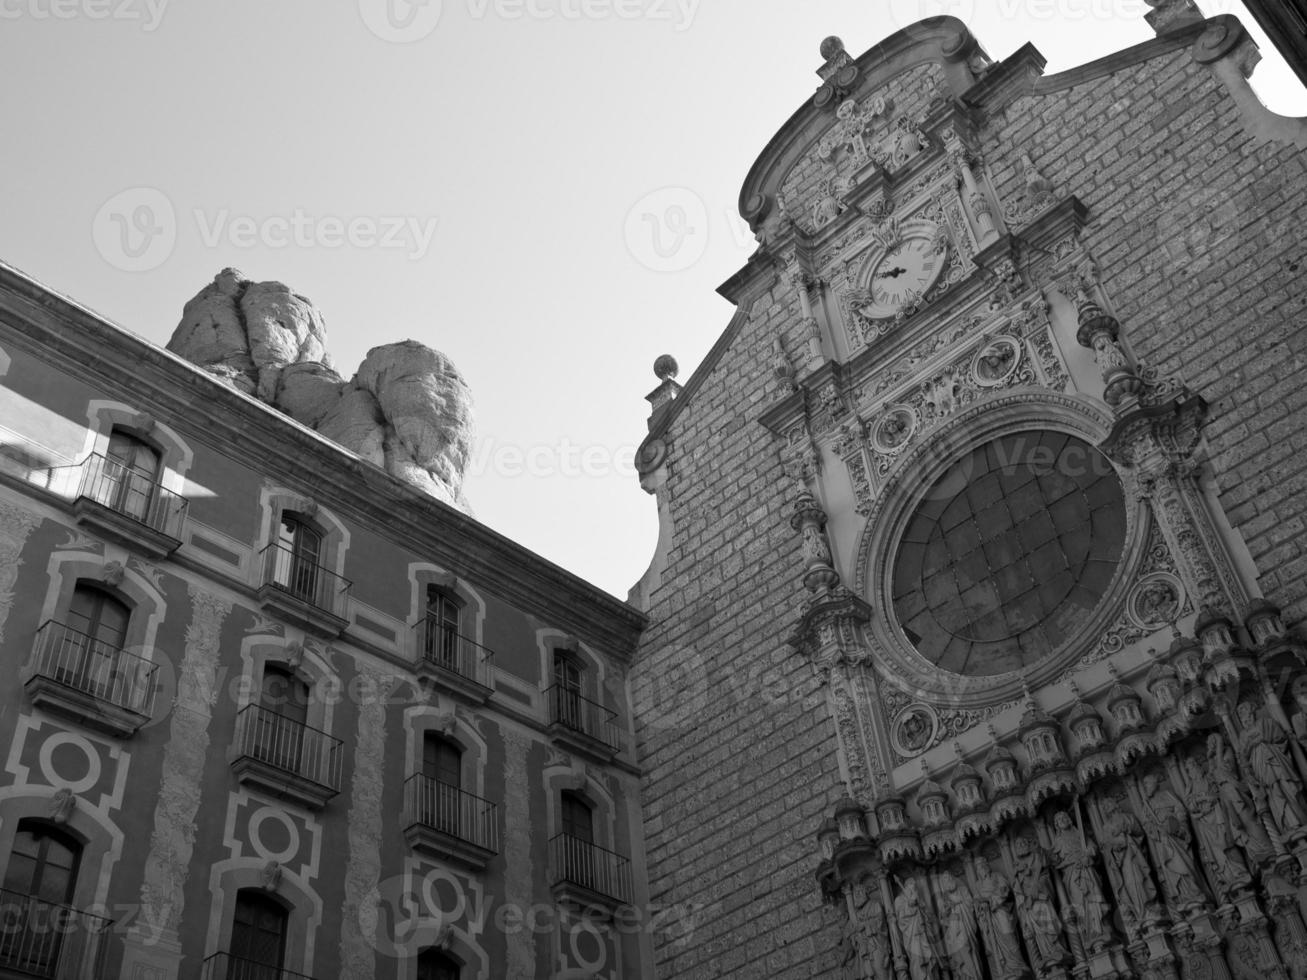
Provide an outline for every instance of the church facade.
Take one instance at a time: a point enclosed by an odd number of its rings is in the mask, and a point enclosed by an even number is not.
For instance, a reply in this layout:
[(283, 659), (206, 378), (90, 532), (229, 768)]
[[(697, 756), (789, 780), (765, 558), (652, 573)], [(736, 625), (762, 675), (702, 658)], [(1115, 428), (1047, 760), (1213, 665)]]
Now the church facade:
[(1054, 76), (1030, 45), (995, 64), (961, 21), (936, 17), (903, 30), (856, 58), (834, 37), (821, 44), (820, 88), (782, 125), (746, 177), (739, 204), (761, 244), (721, 291), (738, 309), (708, 357), (683, 384), (670, 357), (660, 359), (640, 474), (661, 515), (659, 550), (631, 598), (650, 615), (632, 673), (652, 900), (683, 903), (689, 927), (657, 942), (659, 976), (895, 980), (1142, 977), (1175, 980), (1307, 976), (1307, 571), (1307, 338), (1302, 263), (1307, 257), (1307, 122), (1269, 114), (1247, 86), (1257, 51), (1234, 17), (1204, 18), (1185, 0), (1150, 3), (1154, 40)]
[[(281, 284), (246, 284), (229, 270), (187, 310), (196, 337), (235, 322), (252, 350), (225, 346), (221, 375), (147, 343), (13, 270), (0, 265), (0, 668), (9, 679), (0, 694), (0, 976), (62, 980), (296, 980), (343, 977), (418, 980), (650, 976), (651, 930), (629, 910), (648, 908), (632, 727), (624, 680), (642, 616), (240, 387), (292, 397), (295, 366), (277, 363), (275, 349), (301, 356), (313, 345), (283, 335), (317, 319)], [(333, 398), (340, 387), (317, 349), (297, 370)], [(340, 400), (363, 398), (356, 384)]]

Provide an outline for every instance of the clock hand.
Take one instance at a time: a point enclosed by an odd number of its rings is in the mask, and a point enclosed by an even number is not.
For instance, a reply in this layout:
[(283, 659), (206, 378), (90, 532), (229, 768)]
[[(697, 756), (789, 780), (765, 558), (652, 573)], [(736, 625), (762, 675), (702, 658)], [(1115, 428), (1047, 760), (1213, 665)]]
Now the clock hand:
[(895, 267), (894, 269), (888, 270), (877, 275), (876, 278), (880, 279), (887, 278), (897, 278), (908, 271), (902, 267)]

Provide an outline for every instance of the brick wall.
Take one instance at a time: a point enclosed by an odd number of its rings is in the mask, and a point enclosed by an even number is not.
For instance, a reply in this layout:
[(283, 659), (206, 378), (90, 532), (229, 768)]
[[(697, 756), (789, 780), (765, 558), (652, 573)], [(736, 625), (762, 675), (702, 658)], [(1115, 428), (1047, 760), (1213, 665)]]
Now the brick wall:
[[(750, 318), (681, 406), (669, 430), (669, 496), (674, 538), (662, 587), (653, 592), (634, 685), (653, 902), (702, 906), (681, 931), (661, 937), (657, 953), (661, 978), (810, 978), (837, 974), (840, 917), (822, 907), (813, 874), (818, 859), (813, 835), (840, 789), (833, 724), (811, 667), (785, 644), (802, 596), (798, 539), (787, 523), (793, 484), (779, 473), (776, 443), (755, 419), (781, 395), (770, 372), (772, 338), (781, 335), (789, 351), (799, 350), (801, 330), (790, 287), (778, 283), (751, 305)], [(1260, 567), (1264, 591), (1298, 622), (1307, 611), (1307, 559), (1302, 546), (1307, 484), (1304, 297), (1298, 263), (1307, 260), (1302, 231), (1307, 188), (1301, 151), (1254, 142), (1242, 129), (1237, 107), (1209, 69), (1159, 43), (1157, 56), (1066, 87), (1019, 97), (988, 119), (980, 148), (1001, 202), (1021, 195), (1020, 153), (1028, 152), (1043, 174), (1087, 204), (1091, 219), (1085, 238), (1129, 343), (1141, 361), (1180, 376), (1212, 405), (1207, 437), (1221, 503)]]

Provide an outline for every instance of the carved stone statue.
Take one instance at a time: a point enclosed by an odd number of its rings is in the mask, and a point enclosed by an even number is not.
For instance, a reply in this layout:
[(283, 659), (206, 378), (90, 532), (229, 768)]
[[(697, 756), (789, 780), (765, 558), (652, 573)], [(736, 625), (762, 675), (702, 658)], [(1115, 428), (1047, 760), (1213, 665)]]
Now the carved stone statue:
[(978, 929), (974, 900), (967, 886), (949, 871), (943, 871), (938, 878), (943, 924), (944, 945), (952, 970), (953, 980), (982, 980), (983, 974), (977, 938)]
[(1156, 771), (1144, 775), (1142, 783), (1142, 822), (1151, 845), (1165, 893), (1172, 906), (1182, 911), (1201, 906), (1206, 900), (1197, 883), (1198, 873), (1191, 849), (1191, 839), (1185, 807), (1168, 788), (1164, 788)]
[(854, 890), (855, 909), (853, 929), (849, 938), (856, 952), (857, 972), (851, 975), (863, 980), (893, 980), (887, 918), (883, 907), (868, 888), (858, 885)]
[(916, 879), (909, 877), (904, 881), (902, 890), (894, 903), (894, 907), (903, 945), (908, 961), (911, 980), (938, 980), (940, 973), (939, 954), (935, 947), (930, 912), (918, 892)]
[(990, 960), (991, 974), (995, 980), (1018, 980), (1030, 972), (1022, 952), (1016, 926), (1011, 910), (1012, 891), (1009, 882), (1001, 873), (994, 872), (986, 858), (978, 857), (975, 864), (977, 877), (978, 919)]
[(1238, 851), (1231, 826), (1217, 790), (1194, 757), (1190, 756), (1183, 761), (1184, 796), (1195, 831), (1200, 857), (1207, 872), (1209, 882), (1218, 892), (1222, 899), (1228, 901), (1233, 891), (1251, 885), (1251, 878), (1242, 854)]
[(1265, 796), (1267, 808), (1275, 828), (1286, 838), (1302, 832), (1307, 825), (1307, 816), (1300, 797), (1301, 787), (1296, 771), (1287, 753), (1287, 733), (1262, 709), (1256, 708), (1251, 701), (1240, 704), (1237, 712), (1240, 724), (1237, 746), (1244, 771)]
[(1103, 807), (1107, 813), (1099, 835), (1110, 876), (1113, 880), (1115, 897), (1127, 930), (1133, 938), (1143, 924), (1154, 917), (1158, 897), (1144, 848), (1144, 831), (1137, 818), (1124, 807), (1122, 799)]
[(1040, 972), (1066, 961), (1068, 953), (1061, 939), (1061, 925), (1053, 901), (1053, 890), (1047, 871), (1044, 854), (1035, 841), (1026, 836), (1019, 836), (1014, 840), (1015, 870), (1013, 887), (1017, 897), (1017, 911), (1026, 929), (1027, 942)]
[(1097, 851), (1092, 841), (1086, 841), (1075, 827), (1069, 814), (1062, 810), (1054, 816), (1054, 831), (1051, 850), (1054, 860), (1060, 871), (1068, 903), (1075, 912), (1078, 930), (1087, 947), (1096, 952), (1105, 947), (1110, 940), (1108, 921), (1110, 907), (1105, 899), (1098, 873), (1093, 864)]
[(1234, 832), (1234, 838), (1254, 863), (1259, 864), (1274, 856), (1274, 848), (1258, 815), (1251, 795), (1236, 771), (1233, 752), (1221, 734), (1213, 733), (1208, 737), (1207, 750), (1208, 768), (1216, 787), (1227, 819)]

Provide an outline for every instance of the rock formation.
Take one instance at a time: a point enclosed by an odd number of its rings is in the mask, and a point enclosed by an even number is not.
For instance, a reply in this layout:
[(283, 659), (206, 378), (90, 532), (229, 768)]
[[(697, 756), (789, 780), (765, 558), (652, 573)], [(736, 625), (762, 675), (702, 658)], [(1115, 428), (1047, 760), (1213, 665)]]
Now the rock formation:
[(471, 450), (473, 427), (470, 391), (450, 359), (412, 340), (371, 348), (355, 376), (347, 381), (336, 372), (327, 353), (324, 318), (309, 301), (278, 282), (253, 283), (229, 267), (187, 303), (167, 348), (201, 367), (233, 387), (268, 404), (427, 493), (464, 510), (463, 475)]

